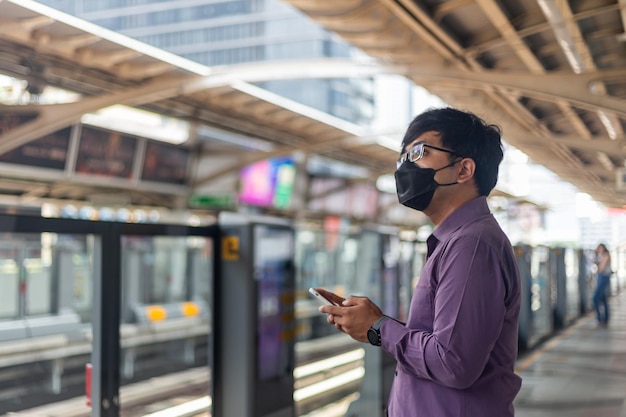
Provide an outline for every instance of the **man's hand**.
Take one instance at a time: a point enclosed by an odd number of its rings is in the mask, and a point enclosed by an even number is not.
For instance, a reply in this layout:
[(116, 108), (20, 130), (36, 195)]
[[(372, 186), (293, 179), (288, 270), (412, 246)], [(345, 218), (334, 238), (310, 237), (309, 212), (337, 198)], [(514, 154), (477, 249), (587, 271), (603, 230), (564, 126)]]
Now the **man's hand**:
[(329, 299), (337, 302), (342, 306), (321, 306), (318, 311), (328, 314), (327, 321), (341, 331), (346, 333), (356, 340), (364, 343), (368, 342), (367, 335), (368, 330), (383, 314), (379, 307), (366, 297), (350, 296), (346, 299), (325, 290), (317, 288), (316, 290)]

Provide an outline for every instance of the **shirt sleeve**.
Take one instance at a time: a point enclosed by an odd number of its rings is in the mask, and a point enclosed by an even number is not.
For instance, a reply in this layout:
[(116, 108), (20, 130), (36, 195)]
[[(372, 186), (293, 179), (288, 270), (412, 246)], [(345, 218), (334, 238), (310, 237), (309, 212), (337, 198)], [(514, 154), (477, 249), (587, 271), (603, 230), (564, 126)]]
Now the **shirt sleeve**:
[(434, 316), (433, 329), (413, 329), (388, 319), (381, 327), (383, 349), (393, 356), (403, 370), (420, 378), (431, 380), (448, 387), (467, 388), (481, 375), (501, 331), (506, 313), (505, 299), (506, 293), (505, 274), (501, 257), (502, 251), (491, 247), (477, 237), (463, 236), (448, 243), (438, 265), (438, 280), (435, 284), (433, 304)]

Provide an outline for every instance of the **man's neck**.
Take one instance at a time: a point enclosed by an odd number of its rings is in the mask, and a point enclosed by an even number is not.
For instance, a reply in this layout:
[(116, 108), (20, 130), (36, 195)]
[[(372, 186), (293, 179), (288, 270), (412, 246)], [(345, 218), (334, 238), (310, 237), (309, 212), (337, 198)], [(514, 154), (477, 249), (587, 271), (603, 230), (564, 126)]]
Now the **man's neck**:
[(437, 228), (442, 222), (463, 205), (479, 197), (479, 193), (473, 192), (471, 193), (460, 193), (453, 195), (449, 198), (434, 205), (432, 204), (423, 212)]

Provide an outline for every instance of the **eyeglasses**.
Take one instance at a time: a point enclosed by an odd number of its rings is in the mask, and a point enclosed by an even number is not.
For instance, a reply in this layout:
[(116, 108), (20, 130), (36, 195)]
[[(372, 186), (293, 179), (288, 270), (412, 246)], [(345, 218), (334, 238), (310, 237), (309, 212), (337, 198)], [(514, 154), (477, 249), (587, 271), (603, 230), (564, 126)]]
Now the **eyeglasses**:
[(423, 157), (424, 153), (424, 148), (428, 147), (429, 148), (448, 153), (459, 156), (463, 156), (455, 152), (447, 149), (441, 148), (427, 144), (423, 143), (419, 143), (409, 150), (409, 151), (402, 154), (401, 155), (396, 164), (398, 169), (405, 161), (415, 162), (419, 160)]

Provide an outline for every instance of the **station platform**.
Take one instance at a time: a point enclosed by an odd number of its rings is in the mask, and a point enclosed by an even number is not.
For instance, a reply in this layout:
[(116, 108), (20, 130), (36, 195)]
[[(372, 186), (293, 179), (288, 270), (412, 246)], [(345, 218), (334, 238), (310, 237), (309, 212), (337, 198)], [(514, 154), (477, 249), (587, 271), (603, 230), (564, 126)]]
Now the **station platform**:
[(608, 327), (602, 328), (597, 326), (594, 312), (581, 317), (577, 322), (519, 359), (517, 363), (517, 372), (523, 379), (521, 390), (515, 401), (515, 417), (626, 417), (626, 291), (610, 298), (610, 321)]
[[(522, 378), (522, 388), (515, 401), (515, 417), (626, 417), (626, 290), (610, 298), (611, 318), (608, 328), (597, 327), (594, 312), (586, 314), (571, 325), (520, 357), (516, 365), (516, 371)], [(180, 394), (165, 404), (157, 404), (160, 412), (151, 412), (146, 408), (127, 409), (122, 417), (211, 417), (210, 413), (203, 411), (210, 407), (210, 399), (200, 390), (196, 392), (189, 390), (190, 374), (177, 374), (173, 380), (180, 387), (180, 377), (186, 381), (185, 395)], [(8, 414), (14, 417), (87, 417), (90, 413), (82, 397), (42, 408)], [(357, 392), (340, 400), (305, 414), (298, 413), (298, 417), (368, 417), (349, 414), (350, 403), (359, 397)], [(122, 393), (123, 403), (131, 402), (134, 394), (146, 391), (147, 382), (136, 384), (130, 391), (127, 387)], [(151, 391), (155, 390), (156, 384), (165, 384), (166, 380), (162, 378), (149, 381)]]

